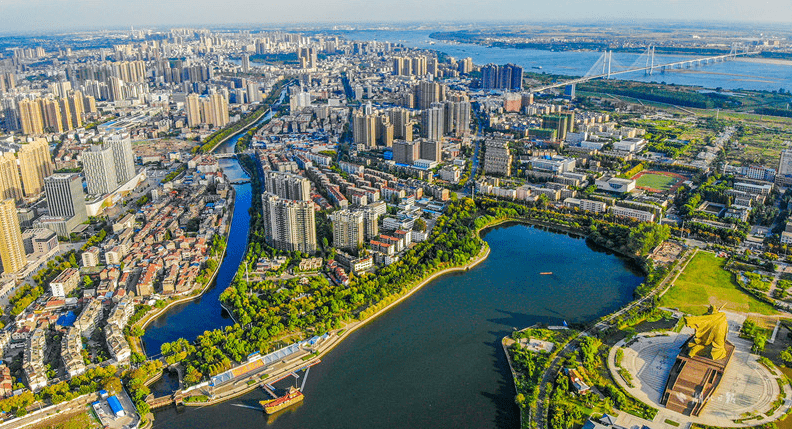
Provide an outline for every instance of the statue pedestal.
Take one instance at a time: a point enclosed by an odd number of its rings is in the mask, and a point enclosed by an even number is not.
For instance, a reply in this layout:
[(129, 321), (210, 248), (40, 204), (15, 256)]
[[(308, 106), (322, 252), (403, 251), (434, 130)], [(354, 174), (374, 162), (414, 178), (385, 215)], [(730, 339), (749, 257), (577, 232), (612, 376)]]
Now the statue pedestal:
[(725, 340), (726, 357), (718, 360), (714, 360), (704, 356), (689, 356), (690, 345), (693, 338), (692, 336), (682, 347), (670, 372), (661, 401), (668, 409), (689, 416), (698, 416), (718, 386), (728, 363), (736, 347), (730, 342)]

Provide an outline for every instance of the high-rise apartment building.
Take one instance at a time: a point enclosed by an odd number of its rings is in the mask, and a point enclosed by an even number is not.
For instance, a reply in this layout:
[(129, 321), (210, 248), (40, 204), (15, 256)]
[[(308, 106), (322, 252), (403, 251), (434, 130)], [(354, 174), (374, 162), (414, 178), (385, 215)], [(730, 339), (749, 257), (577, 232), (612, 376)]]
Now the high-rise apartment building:
[(376, 141), (378, 145), (386, 147), (391, 147), (393, 142), (394, 136), (394, 125), (390, 121), (388, 116), (385, 115), (377, 117)]
[(52, 174), (53, 167), (49, 150), (47, 143), (44, 139), (37, 139), (32, 142), (21, 145), (18, 153), (18, 157), (24, 193), (26, 197), (36, 196), (42, 192), (44, 178)]
[(353, 114), (353, 138), (354, 142), (358, 147), (371, 148), (375, 147), (376, 143), (376, 117), (371, 114), (365, 114), (363, 111), (359, 110)]
[(395, 108), (388, 112), (389, 119), (394, 128), (394, 132), (393, 135), (394, 139), (399, 139), (409, 141), (413, 141), (413, 125), (410, 117), (410, 113), (408, 110), (400, 108)]
[(241, 60), (241, 64), (242, 72), (247, 74), (250, 70), (250, 61), (249, 56), (247, 53), (243, 53), (242, 56)]
[(83, 170), (87, 186), (87, 193), (90, 195), (102, 195), (107, 194), (115, 190), (118, 186), (118, 181), (113, 156), (113, 148), (94, 145), (90, 149), (82, 152), (82, 158)]
[(566, 115), (543, 115), (542, 118), (542, 128), (556, 130), (556, 135), (558, 140), (564, 140), (569, 129), (569, 124), (568, 124), (570, 117)]
[(2, 264), (4, 273), (14, 273), (20, 271), (27, 264), (15, 203), (13, 199), (0, 200), (0, 261)]
[(223, 127), (229, 122), (228, 107), (228, 100), (219, 93), (211, 93), (201, 102), (201, 108), (202, 118), (204, 123), (211, 124), (215, 127)]
[(0, 99), (0, 105), (4, 118), (4, 124), (6, 129), (10, 131), (16, 131), (22, 128), (21, 127), (20, 116), (17, 101), (11, 97), (9, 97)]
[(333, 213), (331, 216), (333, 232), (333, 246), (339, 249), (350, 250), (354, 250), (363, 244), (365, 236), (364, 233), (364, 221), (363, 212), (358, 210), (341, 210)]
[(265, 191), (262, 195), (263, 218), (265, 229), (265, 236), (268, 244), (280, 250), (312, 253), (316, 252), (316, 230), (314, 208), (314, 203), (309, 201), (300, 201), (284, 199)]
[(189, 94), (186, 98), (185, 105), (185, 109), (187, 118), (188, 126), (191, 127), (195, 127), (201, 124), (201, 115), (199, 95), (195, 94)]
[(508, 145), (508, 141), (504, 139), (490, 139), (485, 142), (484, 165), (485, 174), (497, 174), (505, 176), (510, 176), (512, 159)]
[(522, 89), (523, 75), (523, 68), (513, 64), (508, 64), (501, 66), (493, 64), (489, 64), (481, 68), (481, 85), (483, 89), (495, 89), (518, 90)]
[(431, 107), (422, 112), (422, 121), (421, 134), (422, 136), (431, 140), (441, 140), (444, 134), (444, 111), (442, 103), (433, 103)]
[(400, 57), (394, 57), (392, 65), (392, 74), (399, 76), (408, 76), (412, 75), (412, 70), (411, 66), (412, 64), (410, 58)]
[(446, 134), (451, 133), (456, 137), (462, 137), (470, 134), (471, 109), (471, 105), (469, 101), (463, 99), (459, 100), (449, 100), (444, 103), (445, 112), (444, 117), (444, 131)]
[(446, 92), (446, 86), (436, 82), (424, 81), (415, 86), (417, 108), (424, 110), (430, 108), (433, 103), (444, 101)]
[(23, 133), (28, 135), (43, 134), (44, 130), (44, 124), (43, 117), (40, 105), (36, 100), (21, 100), (17, 103), (22, 131)]
[(458, 61), (458, 71), (463, 74), (467, 74), (473, 71), (473, 63), (472, 58), (468, 57)]
[(85, 112), (85, 101), (83, 96), (80, 91), (74, 91), (71, 96), (68, 97), (68, 102), (71, 115), (71, 123), (74, 128), (78, 128), (83, 126), (83, 119)]
[(228, 101), (221, 93), (214, 93), (204, 96), (199, 96), (195, 94), (191, 94), (186, 97), (185, 108), (188, 122), (188, 126), (193, 127), (203, 124), (208, 124), (214, 127), (222, 127), (228, 124), (229, 120), (228, 109)]
[(316, 68), (318, 61), (318, 54), (316, 48), (312, 47), (303, 47), (298, 49), (298, 56), (300, 63), (300, 68)]
[(16, 156), (11, 152), (5, 152), (0, 155), (0, 200), (11, 199), (16, 201), (20, 200), (23, 196), (22, 186), (18, 169)]
[(282, 198), (292, 200), (311, 201), (310, 188), (310, 180), (298, 174), (287, 173), (274, 171), (267, 171), (265, 174), (265, 191)]

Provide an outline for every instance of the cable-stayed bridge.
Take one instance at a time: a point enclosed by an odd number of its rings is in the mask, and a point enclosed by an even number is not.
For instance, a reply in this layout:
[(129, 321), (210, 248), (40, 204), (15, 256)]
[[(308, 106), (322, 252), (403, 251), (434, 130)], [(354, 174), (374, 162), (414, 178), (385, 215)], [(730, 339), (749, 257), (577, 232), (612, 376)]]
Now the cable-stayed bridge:
[(731, 51), (727, 54), (688, 59), (658, 64), (655, 57), (655, 50), (652, 45), (634, 61), (631, 65), (627, 66), (620, 64), (614, 60), (612, 51), (605, 51), (583, 77), (530, 88), (529, 92), (536, 93), (555, 88), (563, 87), (596, 79), (611, 79), (613, 76), (630, 73), (643, 72), (647, 75), (651, 75), (657, 72), (663, 72), (667, 70), (688, 68), (727, 61), (740, 56), (758, 55), (759, 51), (749, 51), (736, 45), (732, 45)]

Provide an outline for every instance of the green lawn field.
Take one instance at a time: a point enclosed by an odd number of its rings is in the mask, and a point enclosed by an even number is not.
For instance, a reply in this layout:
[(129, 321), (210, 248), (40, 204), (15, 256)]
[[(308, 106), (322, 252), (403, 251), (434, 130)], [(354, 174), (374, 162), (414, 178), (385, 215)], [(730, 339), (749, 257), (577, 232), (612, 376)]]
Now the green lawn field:
[(750, 295), (740, 290), (732, 274), (724, 269), (725, 259), (716, 257), (714, 253), (699, 251), (690, 262), (669, 291), (661, 298), (660, 305), (665, 307), (676, 308), (685, 313), (696, 315), (705, 314), (710, 304), (719, 307), (725, 304), (725, 310), (747, 313), (757, 313), (767, 315), (773, 315), (778, 314), (772, 306), (756, 299)]
[(658, 174), (648, 173), (641, 176), (637, 180), (637, 186), (651, 188), (656, 190), (665, 191), (669, 190), (679, 179), (675, 177)]

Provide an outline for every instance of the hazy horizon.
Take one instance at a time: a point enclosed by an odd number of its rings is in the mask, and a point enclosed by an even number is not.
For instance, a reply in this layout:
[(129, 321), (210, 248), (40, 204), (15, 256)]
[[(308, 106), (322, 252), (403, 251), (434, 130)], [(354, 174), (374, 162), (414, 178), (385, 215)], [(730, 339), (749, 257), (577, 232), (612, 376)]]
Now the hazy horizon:
[(486, 5), (470, 0), (437, 0), (433, 1), (405, 0), (398, 3), (379, 0), (353, 0), (331, 3), (318, 0), (305, 0), (297, 5), (280, 2), (258, 2), (251, 0), (211, 1), (203, 0), (158, 2), (151, 0), (126, 1), (114, 0), (0, 0), (0, 34), (19, 33), (113, 29), (131, 27), (195, 26), (316, 25), (382, 23), (405, 24), (434, 21), (446, 24), (501, 21), (514, 23), (561, 22), (624, 22), (655, 20), (659, 22), (728, 22), (750, 24), (771, 24), (792, 23), (792, 0), (770, 0), (755, 2), (740, 0), (659, 0), (651, 2), (639, 0), (607, 0), (596, 2), (577, 0), (559, 0), (550, 4), (534, 4), (530, 2), (510, 0)]

